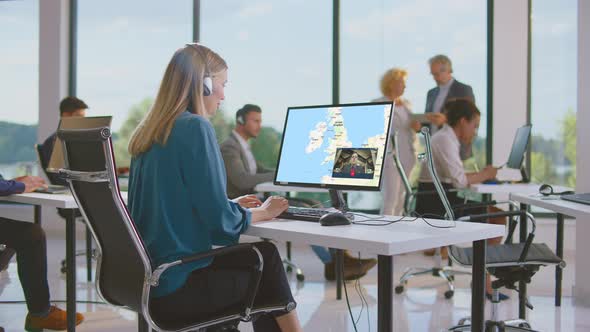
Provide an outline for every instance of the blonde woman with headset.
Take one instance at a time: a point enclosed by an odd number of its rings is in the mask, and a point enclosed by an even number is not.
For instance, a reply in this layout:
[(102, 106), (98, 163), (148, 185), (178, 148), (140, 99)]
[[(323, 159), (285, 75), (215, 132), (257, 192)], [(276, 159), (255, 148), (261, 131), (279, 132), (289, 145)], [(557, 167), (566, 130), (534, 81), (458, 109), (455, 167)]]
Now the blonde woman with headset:
[[(244, 196), (231, 200), (227, 199), (225, 169), (213, 127), (208, 119), (215, 113), (224, 97), (224, 89), (227, 79), (227, 63), (216, 53), (203, 45), (189, 44), (175, 52), (166, 70), (153, 106), (135, 131), (129, 143), (129, 151), (132, 156), (129, 186), (129, 209), (155, 266), (191, 254), (208, 251), (215, 245), (229, 245), (237, 243), (240, 235), (250, 224), (274, 218), (287, 209), (288, 204), (285, 198), (271, 197), (263, 203), (253, 196)], [(235, 253), (172, 268), (163, 275), (158, 286), (152, 290), (151, 309), (172, 322), (210, 313), (241, 302), (247, 291), (250, 273), (247, 269), (257, 260), (253, 251)], [(253, 324), (255, 331), (301, 331), (293, 297), (276, 247), (267, 241), (255, 244), (264, 258), (264, 270), (254, 305), (289, 303), (291, 311), (260, 315)]]
[(408, 74), (406, 70), (398, 68), (392, 68), (385, 72), (380, 81), (380, 89), (383, 96), (375, 101), (395, 101), (395, 107), (390, 130), (392, 139), (389, 142), (385, 158), (383, 171), (382, 194), (383, 201), (382, 214), (391, 215), (401, 215), (404, 211), (404, 202), (405, 192), (400, 175), (395, 165), (393, 157), (395, 152), (393, 142), (393, 138), (396, 131), (399, 149), (399, 157), (407, 177), (409, 176), (415, 164), (416, 160), (414, 144), (416, 137), (416, 133), (420, 128), (420, 123), (411, 118), (412, 113), (410, 103), (406, 99), (402, 98), (405, 88)]

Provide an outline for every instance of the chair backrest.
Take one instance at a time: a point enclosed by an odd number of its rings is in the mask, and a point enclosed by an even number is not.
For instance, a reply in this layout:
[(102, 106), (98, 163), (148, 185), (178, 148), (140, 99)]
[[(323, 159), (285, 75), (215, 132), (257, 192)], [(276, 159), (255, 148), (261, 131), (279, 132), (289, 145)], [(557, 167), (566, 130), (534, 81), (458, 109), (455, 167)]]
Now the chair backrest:
[(146, 304), (149, 293), (149, 287), (145, 281), (152, 274), (149, 256), (137, 231), (121, 196), (115, 170), (115, 164), (110, 131), (108, 127), (91, 129), (59, 130), (58, 137), (62, 140), (66, 169), (61, 169), (59, 175), (66, 179), (83, 216), (99, 247), (100, 255), (97, 271), (97, 288), (100, 295), (109, 303), (128, 307), (137, 312), (142, 312), (142, 304)]
[(424, 136), (426, 149), (425, 157), (425, 161), (427, 165), (430, 174), (437, 193), (439, 197), (443, 204), (446, 214), (445, 216), (447, 220), (455, 220), (455, 216), (453, 210), (446, 194), (445, 189), (442, 184), (439, 178), (433, 161), (431, 145), (430, 138), (430, 131), (428, 127), (422, 127), (421, 134)]
[[(434, 165), (430, 141), (430, 131), (428, 127), (422, 127), (421, 132), (425, 140), (426, 152), (417, 156), (419, 162), (426, 162), (426, 168), (427, 166), (437, 192), (442, 202), (446, 212), (446, 217), (449, 221), (455, 219), (453, 211), (445, 192), (445, 189), (440, 181)], [(397, 136), (397, 132), (395, 132), (394, 147), (395, 151), (394, 156), (395, 165), (402, 180), (402, 183), (406, 192), (404, 203), (404, 215), (410, 215), (411, 206), (415, 197), (416, 193), (412, 190), (410, 182), (406, 175), (405, 171), (399, 157), (399, 149)]]
[(399, 158), (399, 146), (398, 133), (393, 128), (394, 132), (394, 140), (393, 138), (394, 146), (394, 157), (395, 165), (400, 176), (406, 193), (404, 200), (404, 215), (410, 215), (412, 202), (414, 197), (414, 193), (411, 186), (409, 179), (407, 178), (405, 170)]

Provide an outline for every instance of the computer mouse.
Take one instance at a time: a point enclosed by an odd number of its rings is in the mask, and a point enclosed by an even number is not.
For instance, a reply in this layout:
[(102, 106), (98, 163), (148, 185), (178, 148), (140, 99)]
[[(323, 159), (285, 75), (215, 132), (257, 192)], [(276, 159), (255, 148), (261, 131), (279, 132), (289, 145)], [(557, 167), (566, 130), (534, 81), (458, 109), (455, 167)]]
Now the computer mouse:
[(347, 225), (351, 224), (351, 221), (346, 217), (344, 213), (340, 212), (331, 212), (322, 216), (319, 220), (320, 225), (324, 226), (328, 226)]

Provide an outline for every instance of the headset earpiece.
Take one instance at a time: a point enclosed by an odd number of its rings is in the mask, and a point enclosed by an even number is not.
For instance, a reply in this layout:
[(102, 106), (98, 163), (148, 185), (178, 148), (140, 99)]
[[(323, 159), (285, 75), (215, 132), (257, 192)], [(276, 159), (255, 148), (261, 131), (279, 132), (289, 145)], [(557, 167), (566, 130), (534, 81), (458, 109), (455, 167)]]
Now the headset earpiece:
[(236, 118), (236, 122), (241, 125), (244, 125), (245, 123), (243, 116), (244, 115), (238, 115)]
[(212, 78), (206, 74), (205, 75), (203, 79), (203, 95), (206, 96), (210, 96), (213, 92), (213, 85)]

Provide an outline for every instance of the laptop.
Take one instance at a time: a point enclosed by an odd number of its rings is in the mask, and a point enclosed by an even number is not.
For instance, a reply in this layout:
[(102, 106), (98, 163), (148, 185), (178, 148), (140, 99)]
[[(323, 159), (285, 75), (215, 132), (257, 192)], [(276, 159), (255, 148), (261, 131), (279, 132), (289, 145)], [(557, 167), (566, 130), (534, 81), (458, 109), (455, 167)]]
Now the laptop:
[(590, 193), (582, 193), (578, 194), (574, 194), (560, 195), (561, 199), (569, 201), (583, 204), (590, 205)]
[[(505, 163), (499, 166), (493, 166), (499, 169), (520, 170), (522, 175), (522, 182), (528, 182), (523, 173), (522, 172), (522, 166), (529, 141), (531, 130), (531, 125), (526, 125), (517, 129), (508, 159)], [(512, 182), (512, 180), (516, 180), (516, 178), (510, 180), (510, 176), (511, 171), (506, 171), (501, 176), (499, 173), (496, 179), (485, 181), (484, 184), (499, 184)]]
[(61, 185), (48, 185), (47, 188), (38, 188), (33, 191), (37, 193), (54, 194), (65, 194), (70, 192), (69, 188), (66, 187)]
[[(87, 129), (105, 127), (110, 127), (112, 119), (112, 116), (101, 116), (97, 117), (68, 117), (60, 119), (58, 130), (63, 129)], [(53, 173), (57, 173), (60, 169), (65, 167), (62, 141), (57, 136), (54, 146), (46, 171)]]

